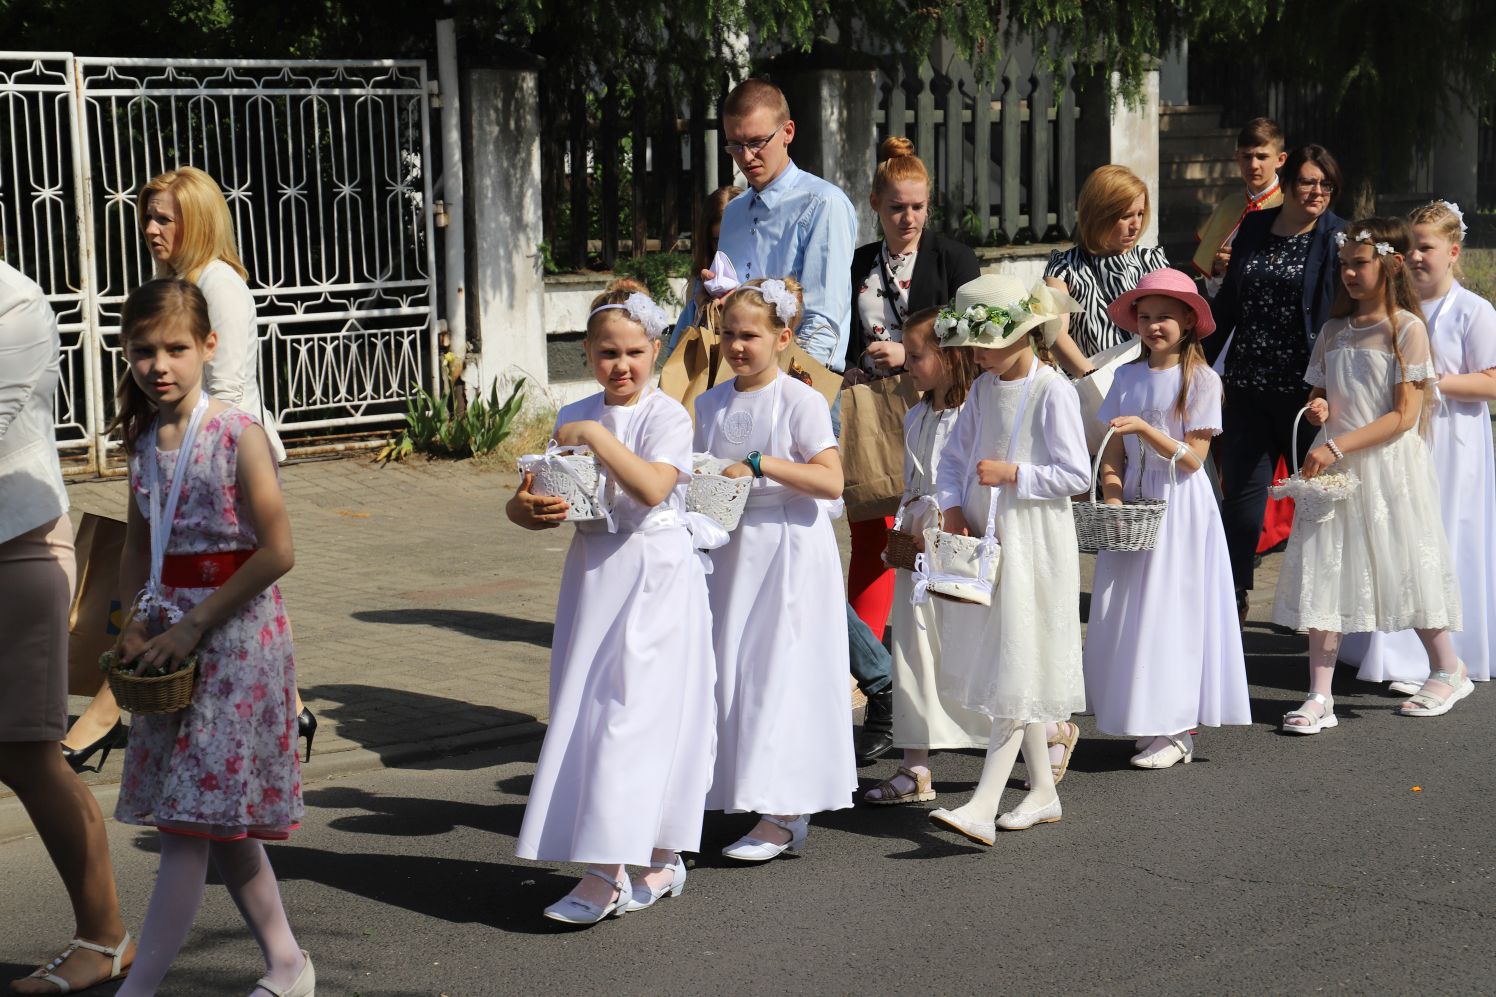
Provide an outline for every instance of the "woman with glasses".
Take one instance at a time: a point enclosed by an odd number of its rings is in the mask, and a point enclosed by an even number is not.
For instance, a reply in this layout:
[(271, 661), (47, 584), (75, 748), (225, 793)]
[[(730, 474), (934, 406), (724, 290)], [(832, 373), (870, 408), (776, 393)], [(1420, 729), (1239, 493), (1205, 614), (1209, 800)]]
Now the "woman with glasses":
[(1210, 357), (1225, 384), (1225, 400), (1219, 462), (1223, 495), (1222, 511), (1240, 615), (1244, 620), (1253, 583), (1254, 559), (1272, 475), (1278, 459), (1302, 459), (1309, 448), (1313, 432), (1301, 433), (1297, 455), (1291, 455), (1293, 423), (1308, 394), (1303, 378), (1316, 336), (1328, 317), (1338, 278), (1334, 237), (1346, 223), (1329, 209), (1342, 183), (1338, 163), (1325, 147), (1310, 143), (1291, 152), (1280, 174), (1285, 197), (1281, 207), (1251, 213), (1241, 222), (1222, 287), (1212, 305), (1218, 328), (1226, 332), (1220, 357)]

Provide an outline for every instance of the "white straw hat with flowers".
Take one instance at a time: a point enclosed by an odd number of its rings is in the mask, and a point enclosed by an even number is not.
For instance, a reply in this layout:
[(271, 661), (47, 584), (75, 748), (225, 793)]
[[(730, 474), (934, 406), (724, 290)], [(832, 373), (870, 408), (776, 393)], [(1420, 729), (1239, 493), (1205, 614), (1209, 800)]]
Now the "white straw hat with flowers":
[(1067, 294), (1048, 285), (1042, 279), (1027, 291), (1019, 278), (1009, 274), (984, 274), (958, 288), (952, 305), (941, 310), (935, 322), (935, 335), (941, 347), (969, 346), (990, 349), (1007, 347), (1040, 326), (1043, 345), (1051, 346), (1061, 329), (1064, 314), (1081, 312), (1082, 306)]

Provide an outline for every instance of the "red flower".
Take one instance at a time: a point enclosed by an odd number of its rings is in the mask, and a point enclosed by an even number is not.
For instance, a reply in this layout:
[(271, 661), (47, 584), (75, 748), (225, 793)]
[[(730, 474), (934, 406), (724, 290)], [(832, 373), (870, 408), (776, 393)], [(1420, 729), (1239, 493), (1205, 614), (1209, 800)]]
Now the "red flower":
[(228, 756), (225, 760), (225, 766), (227, 774), (232, 775), (238, 775), (242, 769), (243, 761), (242, 756), (235, 754)]
[(280, 791), (273, 787), (265, 787), (262, 794), (262, 802), (268, 805), (272, 805), (279, 802), (282, 798)]
[(236, 711), (241, 719), (249, 719), (253, 713), (253, 707), (250, 702), (242, 700), (235, 704)]
[(189, 742), (187, 736), (183, 735), (179, 735), (175, 740), (175, 752), (184, 752), (187, 748)]
[(264, 683), (258, 682), (254, 682), (251, 688), (252, 699), (257, 703), (261, 701), (266, 697), (268, 690)]
[(203, 775), (199, 781), (199, 788), (205, 791), (215, 791), (220, 789), (220, 784), (216, 775), (210, 772)]

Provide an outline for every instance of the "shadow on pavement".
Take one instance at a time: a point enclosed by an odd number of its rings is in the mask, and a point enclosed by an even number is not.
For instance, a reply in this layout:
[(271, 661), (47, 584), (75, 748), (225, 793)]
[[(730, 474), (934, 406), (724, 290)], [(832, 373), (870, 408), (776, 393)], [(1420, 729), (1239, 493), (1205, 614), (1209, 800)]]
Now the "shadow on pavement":
[(513, 837), (518, 835), (524, 807), (524, 803), (498, 803), (482, 805), (436, 799), (383, 796), (352, 787), (333, 785), (304, 791), (306, 806), (334, 810), (356, 810), (362, 812), (335, 817), (328, 821), (327, 827), (341, 832), (400, 837), (414, 837), (446, 834), (461, 827)]
[[(479, 731), (496, 729), (534, 722), (537, 718), (531, 714), (407, 690), (351, 684), (325, 684), (301, 688), (303, 695), (314, 702), (319, 720), (334, 723), (337, 734), (377, 753), (384, 749)], [(438, 768), (465, 769), (480, 763), (467, 754), (435, 760)]]
[(554, 626), (551, 622), (528, 620), (500, 614), (466, 610), (427, 608), (368, 610), (351, 613), (353, 619), (368, 623), (431, 626), (482, 639), (507, 642), (523, 642), (549, 649), (552, 645)]

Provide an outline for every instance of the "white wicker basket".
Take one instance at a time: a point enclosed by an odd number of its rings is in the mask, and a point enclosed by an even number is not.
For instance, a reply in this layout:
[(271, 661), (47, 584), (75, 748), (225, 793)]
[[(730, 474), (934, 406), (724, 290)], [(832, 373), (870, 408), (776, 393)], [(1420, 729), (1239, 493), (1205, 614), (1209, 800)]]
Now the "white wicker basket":
[(1307, 406), (1300, 410), (1295, 420), (1292, 441), (1294, 472), (1290, 477), (1276, 483), (1269, 489), (1274, 498), (1290, 498), (1295, 504), (1294, 515), (1311, 522), (1326, 522), (1333, 518), (1338, 504), (1354, 492), (1361, 482), (1354, 474), (1343, 472), (1323, 473), (1311, 479), (1303, 479), (1298, 460), (1297, 436), (1301, 420), (1308, 410)]
[(521, 456), (518, 463), (521, 471), (534, 473), (532, 489), (534, 494), (563, 498), (569, 506), (567, 521), (593, 521), (607, 519), (608, 505), (603, 494), (603, 484), (596, 459), (588, 449), (577, 447), (561, 447), (553, 445), (543, 454)]
[(729, 479), (720, 473), (733, 462), (716, 458), (709, 453), (693, 454), (693, 472), (687, 493), (687, 510), (708, 516), (730, 532), (738, 526), (745, 508), (754, 479), (750, 476)]

